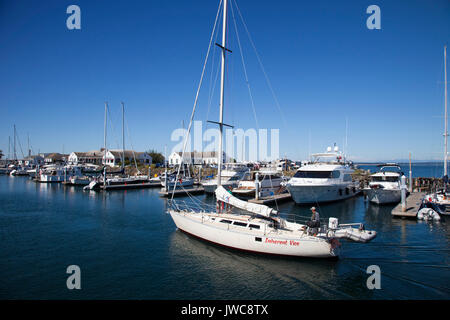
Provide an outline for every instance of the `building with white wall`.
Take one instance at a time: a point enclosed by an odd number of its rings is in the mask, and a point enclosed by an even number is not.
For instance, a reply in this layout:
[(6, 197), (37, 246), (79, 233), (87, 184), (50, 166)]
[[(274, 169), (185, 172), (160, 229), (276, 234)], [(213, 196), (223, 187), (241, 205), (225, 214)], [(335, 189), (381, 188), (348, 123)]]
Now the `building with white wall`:
[(125, 156), (125, 162), (127, 163), (134, 164), (134, 158), (137, 164), (148, 164), (148, 165), (152, 163), (152, 157), (146, 152), (136, 152), (132, 150), (125, 150), (125, 153), (121, 150), (108, 150), (106, 154), (106, 160), (103, 156), (102, 163), (109, 166), (117, 166), (121, 164), (123, 155)]
[[(218, 153), (215, 151), (199, 152), (193, 151), (195, 152), (185, 152), (184, 157), (183, 163), (187, 164), (200, 165), (218, 165)], [(172, 152), (169, 157), (169, 165), (173, 166), (174, 165), (179, 165), (181, 162), (181, 158), (182, 152)], [(225, 152), (223, 152), (223, 162), (229, 162), (232, 160), (228, 157), (227, 157)]]
[(90, 164), (101, 165), (102, 163), (103, 156), (104, 152), (103, 149), (99, 151), (98, 150), (94, 151), (84, 152), (73, 152), (69, 154), (68, 160), (69, 164), (77, 165), (82, 164)]

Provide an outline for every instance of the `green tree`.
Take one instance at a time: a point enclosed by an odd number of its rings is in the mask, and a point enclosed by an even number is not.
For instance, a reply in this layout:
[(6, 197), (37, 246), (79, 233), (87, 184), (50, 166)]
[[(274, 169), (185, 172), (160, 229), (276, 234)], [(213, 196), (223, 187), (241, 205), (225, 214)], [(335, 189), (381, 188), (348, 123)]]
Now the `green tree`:
[(162, 153), (155, 151), (157, 150), (152, 149), (146, 152), (152, 157), (152, 163), (154, 164), (159, 163), (163, 164), (165, 159), (164, 156), (162, 154)]
[(4, 155), (1, 149), (0, 151), (0, 159), (2, 159)]

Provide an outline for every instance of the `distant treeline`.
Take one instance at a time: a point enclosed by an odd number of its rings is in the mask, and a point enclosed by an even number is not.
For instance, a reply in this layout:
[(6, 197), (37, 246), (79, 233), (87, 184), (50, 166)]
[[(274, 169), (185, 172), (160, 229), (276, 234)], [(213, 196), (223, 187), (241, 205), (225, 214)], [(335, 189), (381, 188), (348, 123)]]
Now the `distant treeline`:
[(146, 152), (152, 157), (152, 163), (155, 164), (160, 164), (164, 163), (165, 158), (164, 157), (161, 153), (153, 149), (150, 150)]

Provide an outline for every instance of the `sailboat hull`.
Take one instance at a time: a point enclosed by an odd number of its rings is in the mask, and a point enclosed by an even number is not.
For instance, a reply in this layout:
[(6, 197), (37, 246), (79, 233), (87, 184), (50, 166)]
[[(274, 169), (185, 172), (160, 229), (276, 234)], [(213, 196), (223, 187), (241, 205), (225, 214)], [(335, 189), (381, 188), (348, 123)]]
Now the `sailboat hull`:
[(186, 233), (206, 241), (222, 246), (238, 250), (271, 255), (319, 258), (334, 258), (338, 256), (338, 248), (332, 248), (331, 243), (322, 238), (309, 236), (303, 239), (296, 237), (289, 238), (285, 237), (280, 237), (275, 233), (263, 234), (239, 232), (227, 229), (227, 226), (219, 227), (204, 223), (200, 220), (190, 217), (190, 214), (185, 214), (181, 212), (170, 210), (170, 214), (174, 222), (178, 229)]

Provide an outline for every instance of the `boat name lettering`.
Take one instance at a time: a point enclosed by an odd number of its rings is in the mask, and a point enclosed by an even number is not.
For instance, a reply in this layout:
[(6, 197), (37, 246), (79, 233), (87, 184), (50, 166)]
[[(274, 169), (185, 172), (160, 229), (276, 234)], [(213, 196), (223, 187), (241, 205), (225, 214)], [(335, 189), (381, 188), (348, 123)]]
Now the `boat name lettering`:
[(265, 241), (265, 243), (269, 243), (274, 244), (284, 245), (299, 246), (300, 243), (298, 241), (290, 240), (288, 243), (288, 240), (277, 240), (269, 238), (266, 238)]

